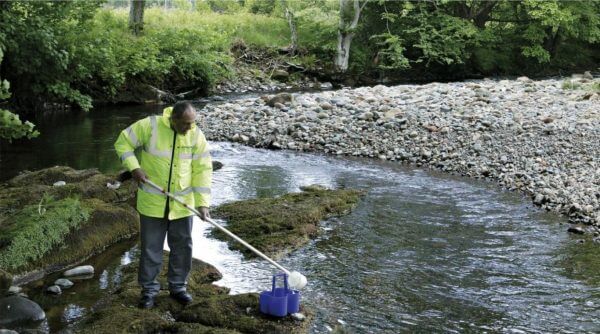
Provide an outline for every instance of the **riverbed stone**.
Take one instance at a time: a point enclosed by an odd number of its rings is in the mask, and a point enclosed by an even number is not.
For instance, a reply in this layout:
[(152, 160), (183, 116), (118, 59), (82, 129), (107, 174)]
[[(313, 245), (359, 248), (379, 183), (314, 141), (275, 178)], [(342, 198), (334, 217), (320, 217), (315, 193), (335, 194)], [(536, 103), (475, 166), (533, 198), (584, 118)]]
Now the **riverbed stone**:
[(47, 293), (51, 294), (58, 295), (62, 293), (62, 289), (57, 285), (50, 285), (46, 290)]
[(67, 289), (73, 286), (74, 284), (73, 282), (68, 279), (62, 278), (55, 280), (54, 284), (58, 286), (62, 289)]
[(68, 270), (63, 273), (64, 277), (78, 276), (82, 276), (87, 275), (94, 274), (94, 267), (90, 265), (85, 265), (83, 266), (79, 266)]
[(7, 295), (16, 295), (21, 293), (23, 289), (19, 286), (11, 286), (6, 294)]
[(41, 307), (36, 303), (20, 296), (11, 296), (0, 299), (0, 326), (4, 327), (23, 323), (40, 321), (45, 319), (45, 314)]
[[(515, 80), (485, 80), (417, 85), (381, 86), (297, 94), (297, 103), (291, 111), (295, 116), (280, 115), (275, 119), (282, 129), (298, 121), (311, 129), (300, 134), (292, 130), (277, 134), (277, 142), (288, 143), (293, 141), (297, 145), (283, 145), (286, 149), (317, 151), (329, 153), (391, 159), (386, 152), (405, 147), (404, 153), (393, 153), (393, 159), (463, 175), (478, 177), (484, 176), (496, 181), (503, 187), (524, 192), (547, 210), (567, 215), (570, 221), (593, 224), (600, 209), (599, 198), (588, 195), (598, 193), (597, 183), (590, 187), (590, 180), (598, 179), (598, 162), (593, 152), (600, 152), (600, 131), (597, 101), (587, 97), (592, 85), (600, 83), (598, 78), (589, 79), (573, 89), (563, 89), (562, 81), (555, 79), (538, 80), (522, 77)], [(201, 111), (207, 124), (206, 133), (209, 139), (222, 140), (237, 132), (253, 127), (257, 137), (251, 146), (272, 148), (273, 141), (266, 140), (270, 133), (265, 125), (276, 118), (268, 116), (266, 121), (225, 123), (214, 110), (227, 110), (218, 106), (211, 106)], [(322, 118), (314, 109), (329, 110), (324, 101), (333, 107), (326, 118)], [(550, 187), (554, 192), (551, 196), (540, 190)], [(242, 99), (235, 102), (242, 105), (255, 101)], [(572, 203), (579, 203), (579, 209), (572, 210)], [(431, 152), (431, 156), (423, 156), (421, 152)]]

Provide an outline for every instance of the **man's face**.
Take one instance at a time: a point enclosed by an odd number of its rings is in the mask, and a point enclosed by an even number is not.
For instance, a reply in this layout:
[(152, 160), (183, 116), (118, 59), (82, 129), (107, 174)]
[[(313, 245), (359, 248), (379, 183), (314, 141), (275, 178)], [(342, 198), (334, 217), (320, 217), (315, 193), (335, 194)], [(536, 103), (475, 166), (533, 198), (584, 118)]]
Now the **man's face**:
[(196, 118), (195, 109), (191, 108), (185, 111), (180, 118), (171, 117), (171, 123), (174, 130), (179, 134), (183, 135), (187, 133), (195, 122)]

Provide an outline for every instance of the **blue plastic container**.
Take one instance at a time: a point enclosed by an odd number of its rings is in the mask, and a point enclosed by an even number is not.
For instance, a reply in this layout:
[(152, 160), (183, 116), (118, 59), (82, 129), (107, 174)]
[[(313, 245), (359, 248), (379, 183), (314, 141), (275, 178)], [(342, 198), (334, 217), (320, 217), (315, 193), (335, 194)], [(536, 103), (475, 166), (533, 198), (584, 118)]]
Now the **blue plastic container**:
[[(282, 274), (273, 275), (272, 282), (272, 287), (271, 291), (262, 291), (259, 298), (259, 307), (261, 312), (270, 315), (278, 317), (283, 317), (290, 313), (295, 313), (299, 311), (300, 299), (300, 291), (288, 289), (287, 274), (282, 273)], [(277, 278), (283, 278), (283, 287), (276, 287), (277, 283)]]
[(288, 290), (287, 297), (287, 312), (290, 314), (299, 312), (300, 304), (300, 292), (297, 290)]

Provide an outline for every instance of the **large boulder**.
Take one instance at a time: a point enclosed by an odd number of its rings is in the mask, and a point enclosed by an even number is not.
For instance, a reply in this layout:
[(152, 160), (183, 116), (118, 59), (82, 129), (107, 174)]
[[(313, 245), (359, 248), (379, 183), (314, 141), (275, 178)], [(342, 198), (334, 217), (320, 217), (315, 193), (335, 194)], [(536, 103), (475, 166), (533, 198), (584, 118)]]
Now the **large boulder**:
[(38, 304), (28, 299), (18, 296), (11, 296), (0, 299), (0, 327), (11, 327), (18, 325), (45, 320), (45, 313)]

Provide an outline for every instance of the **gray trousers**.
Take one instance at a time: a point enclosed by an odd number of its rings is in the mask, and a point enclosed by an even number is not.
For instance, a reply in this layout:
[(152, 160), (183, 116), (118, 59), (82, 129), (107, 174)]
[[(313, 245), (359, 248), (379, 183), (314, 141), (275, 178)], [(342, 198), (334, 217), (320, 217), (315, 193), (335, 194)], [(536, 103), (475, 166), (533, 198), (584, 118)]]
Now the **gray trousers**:
[(193, 216), (178, 219), (170, 221), (165, 218), (148, 217), (140, 214), (140, 218), (141, 230), (140, 234), (141, 244), (141, 252), (139, 269), (138, 274), (138, 281), (141, 287), (143, 295), (153, 296), (157, 295), (160, 289), (160, 284), (156, 279), (161, 270), (162, 265), (164, 240), (166, 235), (170, 251), (167, 277), (170, 292), (176, 292), (185, 291), (186, 288), (187, 278), (191, 268), (192, 256), (192, 240), (191, 233), (193, 221)]

